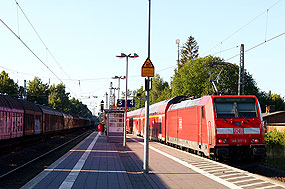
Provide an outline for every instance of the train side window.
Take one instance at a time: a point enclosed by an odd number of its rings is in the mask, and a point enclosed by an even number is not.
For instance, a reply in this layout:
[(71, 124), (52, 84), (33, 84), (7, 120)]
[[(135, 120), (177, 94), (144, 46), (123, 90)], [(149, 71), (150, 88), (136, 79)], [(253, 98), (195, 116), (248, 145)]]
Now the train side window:
[(202, 107), (202, 119), (206, 118), (205, 117), (205, 110), (203, 109), (205, 109), (203, 105)]

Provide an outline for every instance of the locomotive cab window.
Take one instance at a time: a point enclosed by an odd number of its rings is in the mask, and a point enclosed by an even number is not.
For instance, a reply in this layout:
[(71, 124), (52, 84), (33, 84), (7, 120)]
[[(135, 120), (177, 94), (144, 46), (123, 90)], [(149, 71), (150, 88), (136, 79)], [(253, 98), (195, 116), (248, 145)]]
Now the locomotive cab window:
[(218, 118), (257, 118), (258, 114), (255, 99), (253, 98), (214, 98), (215, 114), (217, 119)]

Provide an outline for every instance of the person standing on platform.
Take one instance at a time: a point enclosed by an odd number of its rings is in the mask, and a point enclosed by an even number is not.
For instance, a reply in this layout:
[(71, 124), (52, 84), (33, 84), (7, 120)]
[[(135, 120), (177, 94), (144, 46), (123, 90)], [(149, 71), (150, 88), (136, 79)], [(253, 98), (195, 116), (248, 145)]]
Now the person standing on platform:
[(103, 126), (102, 133), (104, 136), (106, 132), (106, 131), (104, 123), (102, 123), (102, 128)]
[(99, 123), (98, 127), (99, 137), (101, 135), (103, 128), (102, 124), (100, 123)]

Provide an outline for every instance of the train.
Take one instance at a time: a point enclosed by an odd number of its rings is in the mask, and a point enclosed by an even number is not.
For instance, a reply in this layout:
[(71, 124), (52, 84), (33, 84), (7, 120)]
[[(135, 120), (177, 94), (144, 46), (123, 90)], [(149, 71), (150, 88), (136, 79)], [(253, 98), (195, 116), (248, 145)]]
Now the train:
[[(209, 95), (198, 98), (190, 98), (183, 96), (179, 96), (150, 105), (149, 110), (149, 136), (151, 140), (159, 141), (175, 147), (183, 148), (203, 156), (213, 159), (217, 159), (242, 158), (242, 159), (251, 158), (261, 160), (266, 156), (266, 150), (264, 136), (265, 135), (262, 118), (261, 109), (258, 100), (255, 96), (247, 95)], [(127, 123), (126, 128), (129, 133), (142, 136), (144, 135), (145, 119), (145, 109), (141, 108), (127, 113)]]
[(39, 105), (29, 102), (23, 99), (19, 99), (15, 98), (5, 95), (0, 94), (0, 141), (18, 138), (20, 137), (31, 136), (39, 134), (46, 134), (81, 127), (89, 126), (92, 124), (92, 120), (89, 118), (85, 118), (78, 116), (80, 115), (65, 113), (67, 112), (60, 111), (47, 106)]

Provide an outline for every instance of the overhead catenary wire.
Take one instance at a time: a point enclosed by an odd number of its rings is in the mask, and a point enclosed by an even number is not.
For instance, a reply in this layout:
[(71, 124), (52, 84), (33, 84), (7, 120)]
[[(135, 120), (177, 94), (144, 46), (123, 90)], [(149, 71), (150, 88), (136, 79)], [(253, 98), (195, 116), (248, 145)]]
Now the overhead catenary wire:
[(265, 40), (263, 41), (266, 41), (267, 37), (268, 23), (268, 15), (269, 9), (267, 9), (266, 23), (265, 32)]
[[(245, 51), (246, 52), (250, 51), (264, 44), (277, 38), (280, 37), (285, 34), (285, 33), (282, 33), (278, 35), (273, 37), (270, 39), (265, 41), (253, 46), (253, 47), (250, 48)], [(233, 56), (225, 60), (227, 61), (232, 59), (240, 55), (241, 54), (237, 54)]]
[(228, 51), (234, 49), (238, 48), (239, 46), (238, 45), (227, 49), (225, 49), (220, 51), (212, 54), (213, 55), (217, 54)]
[[(8, 70), (12, 72), (13, 73), (14, 73), (30, 76), (35, 77), (39, 77), (39, 76), (35, 74), (27, 73), (19, 71), (9, 68), (5, 67), (0, 65), (0, 68), (3, 68), (4, 70)], [(56, 78), (48, 77), (44, 76), (41, 76), (41, 78), (50, 79), (58, 79)], [(69, 79), (61, 79), (62, 81), (67, 80), (71, 80)]]
[[(77, 81), (84, 82), (95, 82), (104, 80), (108, 80), (112, 77), (110, 76), (111, 77), (97, 78), (76, 79), (64, 78), (60, 80), (63, 81), (70, 81), (79, 82)], [(23, 72), (8, 68), (0, 65), (0, 68), (4, 68), (3, 69), (11, 71), (18, 74), (21, 74), (29, 76), (38, 77), (37, 75)], [(42, 77), (41, 78), (52, 79), (56, 79), (58, 78), (48, 77)], [(134, 75), (132, 76), (128, 76), (131, 77), (142, 77), (139, 75)]]
[[(42, 61), (32, 49), (19, 37), (7, 24), (0, 18), (0, 22), (16, 37), (31, 53), (47, 68), (61, 83), (64, 83), (46, 64)], [(73, 94), (75, 94), (71, 89), (66, 86)]]
[(167, 70), (173, 68), (175, 68), (177, 65), (173, 66), (172, 66), (162, 69), (161, 69), (156, 72), (159, 72)]
[[(31, 22), (22, 8), (17, 1), (18, 0), (15, 0), (16, 5), (17, 5), (28, 22), (38, 37), (39, 39), (42, 43), (47, 51), (51, 56), (58, 66), (66, 76), (70, 79), (72, 78), (63, 70), (63, 69), (53, 54), (49, 49), (37, 31), (34, 26)], [(77, 85), (76, 82), (75, 85)], [(18, 9), (17, 10), (18, 12)]]
[(216, 44), (216, 45), (206, 52), (204, 56), (210, 52), (218, 46), (229, 39), (236, 34), (246, 27), (258, 18), (267, 12), (281, 1), (282, 0), (277, 0), (274, 4), (264, 11), (263, 11), (252, 19), (247, 23), (239, 28), (235, 31), (225, 38), (220, 42)]
[(35, 75), (22, 72), (5, 67), (1, 66), (0, 67), (6, 70), (8, 70), (18, 74), (20, 74), (18, 73), (31, 76), (35, 76)]
[[(278, 35), (274, 37), (273, 37), (270, 39), (260, 43), (246, 50), (245, 52), (247, 52), (256, 48), (264, 44), (277, 38), (280, 37), (285, 34), (285, 33), (282, 33)], [(157, 71), (158, 72), (170, 69), (176, 67), (176, 64), (175, 66), (171, 66)], [(226, 61), (230, 60), (240, 55), (241, 54), (237, 54), (225, 60)], [(240, 46), (236, 46), (228, 49), (226, 49), (222, 51), (221, 52), (227, 51), (235, 48), (237, 48)], [(216, 54), (221, 53), (219, 52), (215, 53), (212, 55)]]
[(285, 34), (285, 33), (282, 33), (268, 40), (266, 40), (263, 42), (252, 47), (245, 51), (246, 52), (247, 52), (260, 46), (266, 43), (267, 42), (268, 42), (277, 38), (280, 37)]
[(19, 38), (20, 36), (20, 29), (19, 16), (18, 6), (16, 4), (17, 14), (17, 23), (18, 33)]

